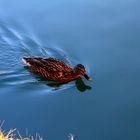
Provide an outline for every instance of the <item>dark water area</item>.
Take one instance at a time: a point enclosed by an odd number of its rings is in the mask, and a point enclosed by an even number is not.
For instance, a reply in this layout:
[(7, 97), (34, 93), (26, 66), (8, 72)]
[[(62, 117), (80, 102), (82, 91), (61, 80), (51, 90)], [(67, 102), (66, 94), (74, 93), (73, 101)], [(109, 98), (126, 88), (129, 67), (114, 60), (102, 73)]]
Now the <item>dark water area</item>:
[[(75, 134), (78, 140), (131, 140), (140, 139), (140, 76), (140, 20), (139, 16), (140, 10), (140, 1), (136, 0), (105, 0), (78, 0), (74, 1), (52, 0), (23, 1), (13, 0), (0, 0), (0, 120), (5, 120), (4, 129), (17, 128), (20, 132), (24, 134), (27, 127), (31, 135), (37, 132), (47, 140), (67, 140), (69, 133)], [(58, 58), (74, 66), (80, 62), (86, 67), (88, 74), (92, 77), (92, 81), (87, 81), (83, 78), (63, 85), (58, 86), (54, 85), (49, 81), (40, 78), (29, 72), (21, 61), (23, 56), (46, 56)]]

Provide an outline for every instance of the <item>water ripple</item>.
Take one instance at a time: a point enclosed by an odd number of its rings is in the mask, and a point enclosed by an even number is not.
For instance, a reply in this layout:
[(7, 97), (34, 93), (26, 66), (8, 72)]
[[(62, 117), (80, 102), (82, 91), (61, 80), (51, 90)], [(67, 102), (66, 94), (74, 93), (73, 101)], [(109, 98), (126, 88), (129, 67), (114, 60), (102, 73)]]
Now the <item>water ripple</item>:
[(41, 80), (34, 75), (29, 72), (25, 69), (24, 70), (24, 66), (21, 61), (21, 60), (23, 56), (35, 56), (54, 57), (63, 60), (63, 61), (72, 65), (74, 61), (70, 61), (69, 57), (67, 56), (63, 50), (62, 50), (57, 46), (47, 46), (47, 47), (43, 45), (33, 36), (29, 36), (28, 33), (24, 34), (20, 32), (19, 32), (10, 26), (4, 23), (0, 23), (0, 37), (1, 35), (0, 42), (0, 66), (1, 64), (0, 71), (0, 84), (9, 85), (14, 85), (19, 86), (17, 85), (34, 84), (42, 84), (46, 85), (47, 91), (50, 92), (54, 92), (57, 90), (62, 90), (67, 89), (73, 86), (73, 82), (65, 85), (55, 85), (54, 83), (50, 83), (50, 81), (45, 80)]

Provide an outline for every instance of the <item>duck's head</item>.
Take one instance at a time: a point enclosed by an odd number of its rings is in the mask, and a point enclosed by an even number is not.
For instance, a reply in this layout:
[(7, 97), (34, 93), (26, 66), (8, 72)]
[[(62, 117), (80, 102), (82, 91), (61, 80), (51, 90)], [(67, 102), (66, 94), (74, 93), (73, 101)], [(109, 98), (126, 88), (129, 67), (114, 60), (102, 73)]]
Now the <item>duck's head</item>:
[(76, 73), (78, 73), (82, 76), (84, 76), (87, 80), (91, 80), (91, 79), (87, 74), (85, 67), (81, 64), (77, 64), (79, 65), (76, 65), (74, 69)]

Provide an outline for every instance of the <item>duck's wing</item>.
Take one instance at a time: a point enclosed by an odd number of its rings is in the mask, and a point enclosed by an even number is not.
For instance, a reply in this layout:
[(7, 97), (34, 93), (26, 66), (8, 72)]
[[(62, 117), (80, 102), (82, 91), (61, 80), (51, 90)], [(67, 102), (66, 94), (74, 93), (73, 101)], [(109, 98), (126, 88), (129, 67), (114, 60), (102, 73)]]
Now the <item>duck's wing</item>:
[(43, 64), (44, 64), (46, 69), (50, 71), (59, 72), (69, 72), (73, 70), (72, 67), (60, 60), (52, 58), (44, 58), (46, 59), (42, 59)]
[(32, 67), (44, 67), (45, 66), (42, 62), (42, 58), (38, 57), (33, 57), (35, 58), (28, 58), (28, 62), (31, 66)]
[(29, 58), (29, 63), (30, 63), (32, 67), (40, 67), (46, 70), (47, 71), (52, 72), (50, 73), (61, 72), (63, 73), (72, 71), (72, 69), (69, 65), (64, 63), (63, 61), (57, 59), (51, 58), (47, 58), (35, 57), (33, 58)]

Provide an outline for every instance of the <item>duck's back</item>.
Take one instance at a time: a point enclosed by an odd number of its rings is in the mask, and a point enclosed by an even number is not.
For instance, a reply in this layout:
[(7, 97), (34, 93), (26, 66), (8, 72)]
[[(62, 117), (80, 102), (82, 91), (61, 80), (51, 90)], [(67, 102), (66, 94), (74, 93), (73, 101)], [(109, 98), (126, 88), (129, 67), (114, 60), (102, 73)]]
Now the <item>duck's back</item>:
[(48, 80), (52, 80), (62, 82), (66, 82), (71, 80), (74, 79), (73, 74), (73, 68), (69, 65), (58, 59), (52, 58), (44, 58), (38, 57), (35, 57), (31, 58), (23, 58), (24, 63), (28, 65), (31, 70), (36, 73), (41, 74), (44, 78), (45, 76)]
[(48, 71), (51, 72), (69, 72), (73, 70), (72, 67), (69, 66), (69, 65), (58, 59), (50, 58), (44, 58), (36, 57), (38, 58), (34, 57), (36, 58), (28, 58), (30, 59), (31, 67), (35, 67), (33, 68), (39, 67), (43, 68)]

